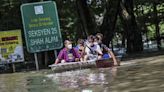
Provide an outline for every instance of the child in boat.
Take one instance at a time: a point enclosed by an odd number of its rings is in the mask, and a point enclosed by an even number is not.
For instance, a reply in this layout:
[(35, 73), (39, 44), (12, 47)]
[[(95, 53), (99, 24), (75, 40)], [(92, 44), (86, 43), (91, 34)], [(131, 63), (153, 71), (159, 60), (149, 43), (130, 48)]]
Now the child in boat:
[(97, 39), (97, 43), (98, 43), (103, 53), (103, 59), (105, 59), (112, 58), (114, 63), (114, 65), (119, 65), (118, 61), (117, 61), (115, 56), (113, 52), (104, 44), (102, 43), (103, 35), (101, 33), (97, 33), (96, 35)]
[(95, 60), (99, 59), (98, 60), (102, 58), (102, 54), (103, 55), (99, 45), (98, 44), (94, 44), (94, 37), (95, 36), (91, 35), (87, 38), (86, 44), (85, 51), (86, 56), (85, 54), (84, 58), (85, 62), (87, 60), (97, 59)]
[(55, 64), (58, 64), (60, 62), (64, 63), (67, 62), (72, 62), (79, 61), (81, 56), (80, 55), (76, 49), (72, 47), (72, 42), (69, 40), (65, 40), (64, 44), (65, 46), (66, 47), (62, 49), (59, 54), (56, 60), (55, 59)]
[(85, 50), (85, 46), (84, 41), (83, 39), (79, 39), (77, 42), (77, 44), (76, 48), (78, 51), (78, 52), (81, 56), (80, 61), (84, 61)]

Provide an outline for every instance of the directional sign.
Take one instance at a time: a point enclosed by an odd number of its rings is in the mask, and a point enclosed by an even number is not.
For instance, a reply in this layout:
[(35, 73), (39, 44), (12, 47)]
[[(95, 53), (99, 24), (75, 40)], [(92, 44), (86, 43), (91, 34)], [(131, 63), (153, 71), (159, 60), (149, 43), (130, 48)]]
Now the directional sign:
[(51, 50), (58, 49), (62, 48), (63, 44), (61, 33), (60, 31), (59, 20), (57, 12), (56, 3), (53, 1), (44, 1), (46, 2), (41, 2), (25, 4), (21, 5), (21, 11), (23, 24), (24, 28), (24, 32), (26, 41), (27, 49), (30, 53), (33, 53), (38, 52)]

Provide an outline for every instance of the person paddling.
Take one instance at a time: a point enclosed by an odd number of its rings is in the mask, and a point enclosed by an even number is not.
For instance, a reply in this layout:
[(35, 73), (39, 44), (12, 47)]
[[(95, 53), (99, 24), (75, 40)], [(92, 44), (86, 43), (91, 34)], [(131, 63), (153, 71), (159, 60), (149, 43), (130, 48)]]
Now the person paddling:
[(97, 33), (96, 35), (97, 39), (97, 43), (98, 43), (103, 53), (103, 59), (105, 59), (112, 58), (114, 63), (114, 65), (119, 65), (119, 63), (116, 58), (114, 54), (111, 49), (109, 49), (106, 45), (102, 43), (103, 37), (104, 36), (100, 33)]

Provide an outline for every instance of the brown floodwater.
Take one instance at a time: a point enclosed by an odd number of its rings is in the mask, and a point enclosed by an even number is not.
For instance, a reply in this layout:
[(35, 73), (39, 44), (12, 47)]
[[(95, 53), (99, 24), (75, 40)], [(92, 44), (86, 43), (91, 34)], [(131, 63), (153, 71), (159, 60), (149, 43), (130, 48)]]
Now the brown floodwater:
[(86, 69), (82, 70), (70, 71), (59, 73), (52, 73), (51, 70), (42, 70), (38, 72), (34, 71), (30, 72), (17, 73), (7, 74), (0, 74), (0, 92), (164, 92), (164, 55), (160, 55), (162, 56), (157, 56), (141, 59), (137, 59), (124, 62), (123, 62), (121, 66), (117, 67), (106, 68), (96, 69), (97, 68), (91, 69)]

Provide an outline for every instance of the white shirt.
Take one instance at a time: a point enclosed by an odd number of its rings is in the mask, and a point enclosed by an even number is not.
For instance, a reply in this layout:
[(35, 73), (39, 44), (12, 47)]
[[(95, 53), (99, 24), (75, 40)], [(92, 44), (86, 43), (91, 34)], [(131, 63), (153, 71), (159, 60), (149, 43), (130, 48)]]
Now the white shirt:
[(86, 45), (85, 52), (87, 55), (92, 54), (93, 54), (91, 50), (94, 50), (92, 51), (96, 52), (97, 56), (98, 54), (102, 54), (102, 52), (100, 46), (98, 44), (96, 45), (92, 46), (94, 47), (87, 46)]

